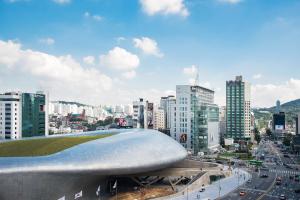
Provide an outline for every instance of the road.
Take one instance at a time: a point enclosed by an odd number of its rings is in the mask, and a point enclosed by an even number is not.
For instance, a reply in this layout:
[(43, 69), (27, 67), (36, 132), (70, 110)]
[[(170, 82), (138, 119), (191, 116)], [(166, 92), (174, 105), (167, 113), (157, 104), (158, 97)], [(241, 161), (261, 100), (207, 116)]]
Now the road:
[[(256, 154), (258, 159), (263, 155), (265, 157), (262, 168), (258, 171), (249, 168), (248, 170), (252, 176), (251, 182), (248, 182), (229, 194), (221, 198), (223, 200), (272, 200), (280, 199), (280, 195), (284, 195), (285, 199), (290, 200), (300, 200), (300, 193), (295, 193), (295, 189), (300, 189), (300, 182), (294, 177), (300, 176), (300, 166), (296, 164), (293, 156), (287, 153), (283, 153), (281, 149), (277, 145), (270, 141), (267, 141), (262, 143), (258, 146)], [(281, 179), (281, 184), (279, 185), (276, 184), (276, 180), (279, 176)], [(240, 192), (245, 192), (245, 196), (240, 196)], [(268, 176), (264, 178), (260, 176), (264, 174)]]
[[(239, 188), (233, 192), (222, 198), (220, 199), (225, 200), (230, 200), (234, 199), (238, 200), (241, 199), (248, 200), (252, 199), (257, 199), (269, 190), (269, 189), (273, 184), (276, 178), (276, 174), (267, 172), (253, 172), (252, 170), (252, 177), (251, 182), (248, 182), (243, 185)], [(268, 178), (261, 178), (260, 175), (264, 174), (264, 173), (268, 174)], [(240, 196), (240, 192), (244, 191), (247, 194), (244, 196)]]

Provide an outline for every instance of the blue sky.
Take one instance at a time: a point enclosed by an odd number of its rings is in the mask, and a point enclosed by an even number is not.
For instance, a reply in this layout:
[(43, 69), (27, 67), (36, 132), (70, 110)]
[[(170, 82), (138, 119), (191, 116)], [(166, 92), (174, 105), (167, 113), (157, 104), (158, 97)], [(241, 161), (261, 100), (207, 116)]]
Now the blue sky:
[(15, 90), (33, 91), (42, 89), (50, 92), (51, 99), (73, 100), (91, 104), (121, 104), (130, 103), (141, 96), (157, 102), (160, 96), (174, 93), (176, 84), (189, 84), (199, 69), (199, 83), (216, 91), (216, 104), (225, 105), (225, 82), (241, 74), (252, 84), (252, 106), (271, 106), (277, 98), (284, 102), (300, 97), (300, 0), (294, 0), (100, 0), (2, 0), (0, 4), (0, 91)]

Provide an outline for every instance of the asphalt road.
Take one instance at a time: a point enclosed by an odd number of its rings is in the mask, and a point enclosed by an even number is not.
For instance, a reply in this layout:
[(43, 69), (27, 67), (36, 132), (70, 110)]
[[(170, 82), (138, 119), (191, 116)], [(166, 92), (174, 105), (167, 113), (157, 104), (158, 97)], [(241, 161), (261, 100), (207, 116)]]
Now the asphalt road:
[[(260, 176), (262, 173), (256, 172), (252, 172), (252, 177), (251, 182), (248, 182), (236, 190), (232, 192), (226, 196), (220, 199), (225, 200), (231, 200), (235, 199), (240, 200), (238, 199), (249, 200), (253, 200), (257, 199), (267, 192), (270, 187), (272, 187), (273, 182), (276, 178), (276, 174), (267, 172), (265, 172), (262, 174), (268, 174), (268, 178), (261, 178)], [(240, 196), (240, 192), (242, 192), (242, 191), (246, 193), (245, 196)]]
[[(252, 177), (251, 182), (248, 182), (226, 196), (223, 197), (222, 200), (274, 200), (278, 199), (279, 200), (281, 195), (285, 196), (286, 200), (300, 200), (300, 193), (295, 193), (295, 189), (300, 189), (300, 182), (295, 180), (295, 176), (300, 176), (300, 166), (295, 163), (295, 159), (293, 155), (284, 156), (284, 154), (280, 148), (272, 142), (267, 141), (260, 144), (257, 150), (257, 158), (261, 158), (261, 155), (265, 155), (265, 157), (262, 169), (257, 172), (253, 170), (249, 169), (251, 173)], [(276, 185), (276, 178), (280, 176), (282, 180), (280, 185)], [(263, 173), (269, 176), (265, 178), (260, 177)], [(240, 196), (240, 192), (245, 192), (245, 196)]]

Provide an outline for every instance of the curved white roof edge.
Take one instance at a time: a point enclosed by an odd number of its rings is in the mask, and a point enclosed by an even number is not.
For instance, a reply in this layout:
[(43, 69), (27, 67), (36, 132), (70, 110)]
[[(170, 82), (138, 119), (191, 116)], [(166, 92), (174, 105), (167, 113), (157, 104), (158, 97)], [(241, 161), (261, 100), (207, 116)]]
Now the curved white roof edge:
[[(131, 131), (127, 130), (109, 137), (98, 139), (84, 143), (78, 145), (54, 154), (46, 156), (28, 157), (0, 157), (0, 175), (4, 173), (44, 172), (51, 173), (95, 173), (99, 175), (117, 175), (141, 173), (165, 168), (186, 158), (187, 154), (186, 150), (177, 142), (168, 136), (154, 130), (135, 129)], [(95, 132), (89, 133), (88, 132), (84, 134), (98, 134)]]

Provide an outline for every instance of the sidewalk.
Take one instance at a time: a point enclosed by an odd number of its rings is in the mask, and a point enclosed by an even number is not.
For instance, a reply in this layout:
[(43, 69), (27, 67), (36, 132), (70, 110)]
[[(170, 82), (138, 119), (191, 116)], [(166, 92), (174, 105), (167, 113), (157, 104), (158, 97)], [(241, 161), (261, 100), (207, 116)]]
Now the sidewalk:
[[(197, 190), (191, 191), (186, 189), (180, 193), (177, 193), (177, 195), (173, 195), (169, 197), (165, 197), (162, 199), (183, 200), (206, 200), (210, 199), (211, 200), (216, 199), (225, 195), (229, 193), (245, 183), (245, 182), (251, 178), (251, 175), (247, 172), (243, 170), (239, 169), (234, 169), (233, 171), (233, 175), (229, 177), (223, 179), (205, 187), (205, 191), (203, 192), (199, 192), (200, 188)], [(220, 196), (219, 193), (219, 187), (220, 189)]]

